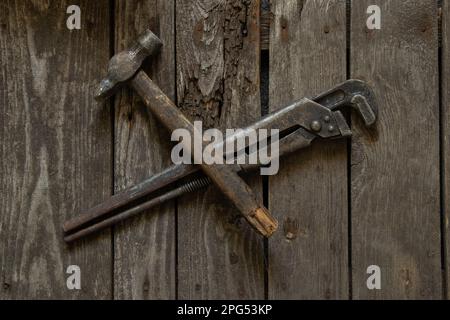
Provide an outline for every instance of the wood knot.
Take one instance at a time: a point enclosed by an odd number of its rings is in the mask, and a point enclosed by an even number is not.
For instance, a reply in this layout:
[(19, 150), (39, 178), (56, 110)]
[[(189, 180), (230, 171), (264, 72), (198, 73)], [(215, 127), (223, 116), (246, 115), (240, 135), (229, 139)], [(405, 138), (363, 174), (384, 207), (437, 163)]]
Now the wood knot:
[(231, 264), (233, 265), (238, 263), (239, 259), (238, 255), (233, 252), (232, 251), (229, 255), (229, 259)]
[(295, 240), (298, 236), (299, 224), (297, 219), (295, 219), (287, 218), (284, 223), (283, 225), (283, 229), (284, 233), (286, 239), (290, 241)]
[(148, 293), (149, 291), (149, 284), (146, 280), (143, 285), (143, 289), (144, 293)]
[(409, 269), (408, 269), (404, 268), (406, 269), (401, 269), (401, 276), (403, 280), (405, 286), (407, 287), (411, 285), (411, 278)]
[(131, 111), (127, 113), (127, 117), (128, 121), (131, 121), (129, 122), (133, 121), (133, 114)]
[(288, 21), (283, 15), (280, 19), (281, 35), (281, 39), (283, 42), (287, 42), (289, 40), (288, 27)]
[(280, 25), (283, 30), (287, 29), (288, 25), (288, 23), (287, 19), (283, 16), (284, 17), (281, 17), (280, 21)]
[(205, 20), (201, 19), (196, 24), (193, 31), (193, 35), (194, 43), (197, 45), (201, 44), (202, 40), (203, 40), (204, 26), (204, 21)]

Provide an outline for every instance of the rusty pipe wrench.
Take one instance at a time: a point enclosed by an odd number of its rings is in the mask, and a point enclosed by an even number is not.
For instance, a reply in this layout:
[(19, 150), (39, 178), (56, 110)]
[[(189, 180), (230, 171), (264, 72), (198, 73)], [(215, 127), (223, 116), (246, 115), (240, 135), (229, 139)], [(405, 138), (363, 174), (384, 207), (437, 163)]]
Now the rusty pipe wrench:
[[(360, 115), (366, 126), (370, 127), (377, 121), (378, 109), (373, 92), (367, 84), (358, 80), (349, 80), (312, 99), (302, 99), (268, 115), (252, 125), (239, 132), (240, 135), (252, 129), (265, 129), (276, 128), (280, 130), (280, 148), (279, 157), (307, 147), (315, 140), (320, 138), (335, 139), (351, 136), (351, 131), (340, 110), (346, 107), (351, 107)], [(196, 178), (180, 186), (175, 185), (162, 195), (145, 202), (137, 203), (151, 194), (168, 186), (200, 170), (198, 166), (181, 164), (172, 166), (137, 185), (125, 190), (106, 201), (74, 219), (68, 221), (64, 224), (65, 240), (71, 242), (117, 223), (161, 203), (165, 202), (189, 192), (197, 190), (210, 184), (209, 178), (204, 177)], [(122, 208), (132, 203), (138, 204), (118, 214), (90, 225), (94, 221), (100, 216)], [(237, 172), (245, 172), (259, 167), (259, 164), (247, 164), (231, 166)], [(239, 134), (236, 134), (226, 139), (236, 139)]]
[[(157, 53), (162, 45), (161, 40), (149, 30), (146, 30), (138, 39), (131, 49), (120, 52), (110, 60), (107, 78), (101, 82), (97, 97), (102, 99), (111, 95), (121, 86), (128, 82), (140, 97), (156, 118), (169, 130), (186, 129), (193, 137), (197, 130), (176, 106), (149, 77), (141, 68), (141, 65), (146, 58)], [(202, 163), (202, 159), (194, 152), (190, 152), (189, 156), (194, 160), (211, 180), (237, 208), (255, 230), (265, 237), (269, 237), (277, 230), (278, 223), (261, 203), (248, 185), (238, 174), (226, 165), (207, 165)], [(193, 150), (193, 146), (183, 140), (186, 150)], [(208, 144), (203, 142), (205, 146)]]

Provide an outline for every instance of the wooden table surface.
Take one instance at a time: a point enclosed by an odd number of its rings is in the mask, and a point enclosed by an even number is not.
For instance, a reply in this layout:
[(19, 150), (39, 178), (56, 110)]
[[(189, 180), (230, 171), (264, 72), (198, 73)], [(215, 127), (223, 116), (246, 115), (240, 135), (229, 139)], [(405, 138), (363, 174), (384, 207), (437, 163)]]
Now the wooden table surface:
[[(89, 0), (3, 0), (0, 9), (0, 299), (410, 299), (439, 299), (448, 298), (450, 183), (450, 0), (272, 0), (270, 7), (267, 0)], [(280, 222), (279, 232), (269, 240), (260, 239), (214, 187), (181, 198), (75, 244), (67, 246), (62, 239), (62, 222), (170, 165), (171, 138), (133, 93), (125, 88), (107, 105), (96, 104), (92, 96), (112, 54), (123, 49), (148, 26), (165, 42), (160, 55), (146, 64), (145, 69), (191, 120), (202, 120), (205, 127), (240, 128), (293, 100), (317, 94), (349, 78), (362, 79), (375, 89), (381, 113), (376, 129), (368, 132), (357, 117), (352, 117), (353, 139), (346, 141), (323, 142), (281, 160), (279, 175), (271, 177), (250, 177), (249, 182)], [(369, 30), (366, 24), (368, 6), (377, 4), (381, 10), (381, 30)], [(66, 284), (69, 265), (80, 266), (81, 290), (69, 290)], [(69, 30), (66, 25), (70, 4), (81, 8), (81, 30)], [(367, 268), (373, 265), (381, 267), (381, 290), (369, 290)]]

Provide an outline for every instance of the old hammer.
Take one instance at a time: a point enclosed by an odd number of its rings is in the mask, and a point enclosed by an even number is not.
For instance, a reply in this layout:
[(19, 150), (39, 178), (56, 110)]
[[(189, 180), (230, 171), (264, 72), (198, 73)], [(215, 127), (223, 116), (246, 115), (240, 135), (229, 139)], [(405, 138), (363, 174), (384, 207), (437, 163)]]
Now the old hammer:
[[(196, 129), (176, 106), (149, 77), (145, 72), (141, 70), (141, 65), (146, 58), (156, 54), (162, 46), (161, 40), (148, 29), (138, 39), (136, 43), (129, 49), (119, 53), (110, 60), (107, 78), (102, 81), (96, 97), (102, 99), (109, 97), (120, 87), (128, 83), (142, 99), (144, 103), (164, 126), (171, 131), (178, 129), (186, 129), (193, 137)], [(199, 164), (202, 170), (230, 201), (234, 203), (237, 208), (252, 226), (261, 234), (266, 237), (270, 237), (277, 229), (278, 223), (270, 214), (268, 210), (259, 202), (250, 187), (237, 174), (231, 167), (224, 165), (211, 165)], [(201, 163), (203, 159), (197, 159), (195, 153), (191, 152), (190, 157), (197, 163)], [(184, 150), (193, 150), (191, 145), (186, 145)], [(102, 212), (97, 212), (98, 217), (102, 216)]]

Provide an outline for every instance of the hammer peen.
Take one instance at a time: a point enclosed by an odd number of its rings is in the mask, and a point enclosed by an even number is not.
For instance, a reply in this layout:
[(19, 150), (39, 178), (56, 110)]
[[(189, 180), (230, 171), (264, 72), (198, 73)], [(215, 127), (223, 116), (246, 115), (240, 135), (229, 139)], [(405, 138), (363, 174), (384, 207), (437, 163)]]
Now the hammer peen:
[[(171, 131), (178, 129), (185, 129), (193, 136), (196, 129), (176, 106), (149, 77), (145, 72), (140, 69), (143, 62), (147, 57), (154, 55), (160, 50), (162, 43), (160, 39), (148, 29), (138, 39), (136, 43), (129, 49), (119, 53), (110, 60), (107, 78), (102, 81), (96, 97), (100, 99), (104, 99), (112, 95), (118, 88), (128, 83), (142, 99), (144, 103), (164, 126)], [(265, 237), (269, 237), (276, 231), (278, 224), (268, 211), (257, 199), (250, 187), (237, 174), (231, 166), (221, 165), (210, 165), (200, 164), (201, 169), (237, 208), (240, 212), (255, 229)], [(107, 212), (97, 211), (87, 213), (72, 221), (79, 225), (90, 220), (103, 216)], [(197, 155), (191, 152), (190, 157), (197, 163), (201, 163), (202, 159), (196, 159)], [(64, 225), (64, 232), (71, 231), (71, 225)], [(192, 150), (192, 146), (184, 141), (186, 150)]]

